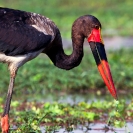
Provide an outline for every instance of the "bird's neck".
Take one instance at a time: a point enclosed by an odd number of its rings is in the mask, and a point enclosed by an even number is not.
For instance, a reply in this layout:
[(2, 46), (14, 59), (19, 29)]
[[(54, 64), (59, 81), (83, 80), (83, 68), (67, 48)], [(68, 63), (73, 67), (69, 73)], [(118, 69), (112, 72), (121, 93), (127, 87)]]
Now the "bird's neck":
[(63, 48), (61, 53), (57, 55), (56, 66), (62, 69), (64, 69), (68, 70), (73, 68), (79, 65), (82, 59), (83, 55), (83, 48), (78, 46), (75, 46), (77, 45), (73, 43), (73, 51), (71, 55), (67, 55), (65, 54)]
[(83, 55), (83, 46), (84, 38), (81, 36), (77, 34), (78, 35), (73, 35), (73, 32), (72, 35), (72, 41), (73, 51), (71, 55), (66, 55), (63, 49), (63, 46), (61, 38), (60, 33), (56, 36), (54, 43), (53, 41), (53, 45), (55, 45), (55, 47), (49, 50), (49, 52), (47, 54), (50, 58), (54, 64), (56, 66), (62, 69), (64, 69), (68, 70), (73, 68), (79, 65), (82, 59)]

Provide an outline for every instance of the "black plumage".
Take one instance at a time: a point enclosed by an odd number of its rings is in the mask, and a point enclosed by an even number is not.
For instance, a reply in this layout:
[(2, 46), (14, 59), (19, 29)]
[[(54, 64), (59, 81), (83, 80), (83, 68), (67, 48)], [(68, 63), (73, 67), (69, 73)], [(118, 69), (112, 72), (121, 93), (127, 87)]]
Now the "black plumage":
[(0, 8), (0, 52), (4, 52), (7, 55), (13, 56), (16, 55), (22, 55), (31, 52), (39, 50), (46, 47), (51, 41), (52, 38), (50, 34), (47, 33), (45, 30), (46, 34), (42, 31), (39, 31), (31, 25), (37, 25), (37, 23), (42, 24), (47, 21), (47, 18), (34, 13), (31, 13), (23, 11), (16, 10), (5, 8)]

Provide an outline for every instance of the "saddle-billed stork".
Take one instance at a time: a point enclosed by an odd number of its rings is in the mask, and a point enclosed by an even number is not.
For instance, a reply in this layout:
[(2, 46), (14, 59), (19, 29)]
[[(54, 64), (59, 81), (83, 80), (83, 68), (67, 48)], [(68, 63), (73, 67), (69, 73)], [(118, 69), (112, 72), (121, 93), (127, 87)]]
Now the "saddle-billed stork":
[(10, 72), (10, 81), (8, 90), (7, 94), (7, 98), (5, 103), (4, 110), (1, 120), (2, 133), (9, 133), (9, 114), (10, 106), (15, 78), (19, 67), (38, 56), (41, 53), (45, 53), (52, 61), (55, 66), (59, 68), (68, 70), (73, 68), (79, 65), (82, 59), (83, 55), (83, 43), (85, 38), (87, 39), (93, 54), (99, 71), (105, 83), (113, 97), (117, 100), (117, 94), (114, 85), (110, 70), (105, 51), (100, 31), (101, 31), (101, 25), (98, 19), (92, 15), (88, 15), (82, 16), (75, 20), (72, 26), (72, 41), (73, 51), (71, 55), (67, 55), (64, 53), (61, 36), (60, 32), (56, 25), (48, 18), (44, 16), (34, 13), (17, 10), (6, 8), (0, 8), (0, 61), (8, 64), (8, 68)]

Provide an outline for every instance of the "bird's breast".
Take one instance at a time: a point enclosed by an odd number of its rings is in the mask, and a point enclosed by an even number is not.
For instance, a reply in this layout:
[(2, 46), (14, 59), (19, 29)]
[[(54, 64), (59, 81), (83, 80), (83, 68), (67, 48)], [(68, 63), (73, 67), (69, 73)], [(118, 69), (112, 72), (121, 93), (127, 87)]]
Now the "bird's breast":
[(12, 56), (8, 56), (1, 52), (0, 53), (0, 62), (1, 62), (5, 63), (10, 64), (10, 63), (15, 65), (16, 67), (20, 67), (21, 66), (27, 62), (38, 56), (44, 49), (39, 50), (34, 52), (32, 52), (22, 55)]

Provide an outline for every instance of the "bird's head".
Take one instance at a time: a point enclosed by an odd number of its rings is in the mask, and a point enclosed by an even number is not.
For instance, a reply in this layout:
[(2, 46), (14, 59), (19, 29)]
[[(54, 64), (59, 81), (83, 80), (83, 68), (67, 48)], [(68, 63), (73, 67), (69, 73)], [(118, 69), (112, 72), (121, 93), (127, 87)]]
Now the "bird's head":
[(86, 38), (87, 38), (88, 41), (94, 57), (99, 71), (105, 83), (108, 88), (108, 89), (113, 97), (116, 99), (117, 99), (117, 95), (115, 87), (113, 81), (110, 69), (107, 58), (104, 46), (104, 44), (101, 34), (101, 25), (99, 21), (96, 17), (89, 15), (85, 15), (87, 16), (83, 16), (78, 19), (78, 21), (80, 21), (82, 25), (80, 29), (82, 33), (82, 35)]

